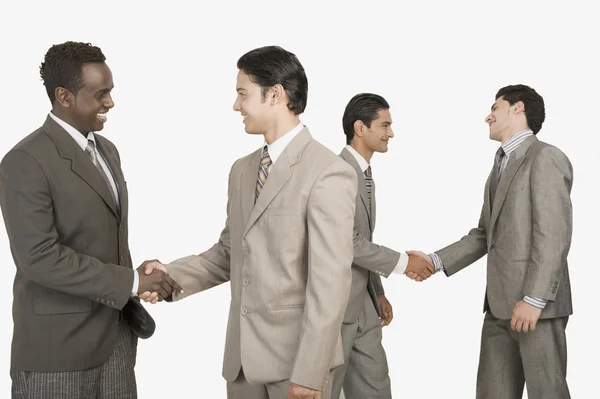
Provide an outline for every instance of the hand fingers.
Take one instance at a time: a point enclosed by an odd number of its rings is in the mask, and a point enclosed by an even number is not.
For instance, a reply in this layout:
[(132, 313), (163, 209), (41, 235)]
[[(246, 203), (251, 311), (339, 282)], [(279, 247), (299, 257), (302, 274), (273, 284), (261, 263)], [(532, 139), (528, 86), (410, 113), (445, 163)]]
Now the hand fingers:
[(166, 269), (158, 260), (154, 259), (155, 260), (151, 260), (144, 262), (144, 273), (147, 275), (151, 274), (155, 269), (158, 269), (166, 273), (167, 271)]
[(427, 262), (427, 270), (428, 270), (432, 273), (430, 274), (435, 274), (436, 270), (435, 271), (435, 266), (430, 263)]
[(510, 326), (513, 331), (516, 331), (516, 324), (517, 320), (514, 314), (514, 310), (513, 312), (513, 317), (511, 319)]
[(523, 327), (524, 321), (521, 319), (517, 319), (516, 327), (515, 331), (517, 332), (521, 332), (523, 331)]
[(531, 322), (531, 327), (530, 325), (531, 331), (531, 332), (535, 331), (536, 327), (537, 322), (536, 324), (536, 322)]
[(528, 333), (529, 331), (529, 327), (530, 323), (527, 321), (523, 323), (522, 328), (522, 332), (524, 333)]

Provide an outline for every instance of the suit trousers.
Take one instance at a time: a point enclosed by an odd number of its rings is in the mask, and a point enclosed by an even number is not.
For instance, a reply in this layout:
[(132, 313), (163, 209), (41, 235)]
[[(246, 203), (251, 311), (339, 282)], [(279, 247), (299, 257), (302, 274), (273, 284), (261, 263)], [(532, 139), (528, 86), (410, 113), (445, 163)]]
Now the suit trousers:
[[(227, 382), (227, 399), (287, 399), (290, 381), (288, 380), (266, 384), (254, 385), (250, 384), (246, 379), (243, 373), (243, 370), (241, 370), (236, 380), (232, 382)], [(331, 392), (331, 383), (333, 374), (339, 367), (337, 369), (331, 370), (330, 375), (322, 392), (321, 399), (332, 399)]]
[(137, 339), (125, 320), (121, 320), (118, 325), (117, 340), (113, 353), (107, 361), (100, 366), (84, 370), (65, 372), (53, 372), (49, 373), (20, 370), (11, 370), (12, 386), (12, 399), (137, 399), (137, 390), (134, 369), (136, 359)]
[(510, 320), (497, 319), (488, 311), (483, 322), (480, 358), (477, 380), (477, 399), (521, 399), (525, 383), (529, 399), (570, 399), (566, 378), (567, 364), (567, 351), (565, 330), (569, 317), (564, 317), (538, 320), (535, 331), (516, 333), (510, 328)]
[(371, 297), (367, 294), (364, 300), (363, 308), (356, 323), (342, 323), (342, 339), (344, 354), (344, 365), (338, 368), (333, 380), (332, 389), (332, 399), (339, 399), (342, 388), (345, 399), (369, 399), (373, 398), (384, 399), (391, 399), (391, 386), (387, 358), (382, 343), (382, 330), (381, 323)]

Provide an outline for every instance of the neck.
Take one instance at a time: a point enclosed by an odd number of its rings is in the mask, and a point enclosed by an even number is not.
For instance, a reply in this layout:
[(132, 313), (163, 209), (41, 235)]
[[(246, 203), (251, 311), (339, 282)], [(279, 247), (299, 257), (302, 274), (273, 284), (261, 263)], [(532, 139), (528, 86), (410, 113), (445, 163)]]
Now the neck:
[(54, 107), (52, 109), (52, 113), (60, 119), (74, 128), (85, 137), (87, 137), (88, 132), (82, 132), (77, 126), (76, 122), (65, 112), (64, 112), (62, 108)]
[(270, 145), (278, 139), (286, 134), (296, 127), (300, 123), (300, 119), (298, 115), (292, 115), (276, 120), (273, 124), (264, 134), (265, 141)]
[(357, 140), (353, 140), (350, 144), (351, 147), (356, 151), (370, 164), (370, 161), (374, 153), (374, 151), (370, 150), (363, 145), (362, 144), (362, 143)]
[(507, 130), (506, 134), (501, 137), (501, 144), (504, 144), (517, 134), (526, 130), (529, 130), (529, 128), (525, 126), (526, 127), (519, 127), (515, 128), (508, 130)]

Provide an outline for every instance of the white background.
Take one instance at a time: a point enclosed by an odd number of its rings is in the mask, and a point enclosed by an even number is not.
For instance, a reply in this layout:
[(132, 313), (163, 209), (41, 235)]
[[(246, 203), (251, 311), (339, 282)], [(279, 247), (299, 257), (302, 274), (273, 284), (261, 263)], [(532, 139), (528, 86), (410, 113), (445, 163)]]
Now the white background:
[[(547, 119), (538, 138), (558, 146), (569, 156), (574, 167), (574, 236), (569, 258), (575, 312), (567, 328), (569, 352), (568, 380), (573, 398), (599, 398), (598, 289), (600, 266), (597, 258), (600, 192), (598, 178), (599, 52), (598, 48), (600, 3), (595, 1), (440, 0), (345, 2), (224, 1), (211, 3), (174, 1), (4, 1), (0, 7), (0, 89), (0, 155), (43, 123), (50, 106), (37, 69), (50, 45), (70, 40), (88, 41), (101, 47), (114, 74), (114, 106), (103, 134), (119, 147), (130, 194), (130, 244), (135, 265), (150, 257), (168, 261), (205, 250), (216, 241), (224, 224), (227, 174), (233, 161), (259, 147), (262, 139), (245, 135), (240, 117), (231, 110), (235, 97), (236, 59), (248, 50), (275, 43), (297, 54), (309, 78), (308, 108), (302, 118), (316, 138), (337, 153), (345, 143), (340, 120), (346, 103), (357, 92), (381, 93), (390, 103), (396, 135), (387, 154), (376, 154), (372, 163), (378, 190), (377, 242), (400, 250), (415, 249), (433, 251), (458, 239), (478, 222), (485, 180), (498, 144), (490, 141), (484, 119), (499, 87), (523, 82), (535, 88), (546, 100)], [(484, 259), (450, 279), (439, 275), (420, 285), (396, 275), (383, 283), (396, 312), (394, 322), (383, 330), (395, 398), (474, 398), (485, 281)], [(158, 324), (154, 337), (139, 343), (137, 369), (139, 397), (225, 398), (225, 386), (221, 370), (230, 287), (226, 284), (175, 304), (159, 304), (150, 309)], [(12, 284), (15, 269), (5, 233), (0, 235), (0, 259), (5, 277), (0, 283), (5, 300), (0, 302), (0, 397), (9, 397)]]

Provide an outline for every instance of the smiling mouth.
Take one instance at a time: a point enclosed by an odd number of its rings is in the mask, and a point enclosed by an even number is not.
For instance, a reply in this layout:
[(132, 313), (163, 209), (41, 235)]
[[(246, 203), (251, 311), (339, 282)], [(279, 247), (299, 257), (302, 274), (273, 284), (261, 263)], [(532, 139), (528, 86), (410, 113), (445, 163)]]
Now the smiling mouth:
[(103, 123), (105, 123), (107, 120), (107, 113), (97, 113), (95, 117)]

